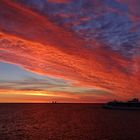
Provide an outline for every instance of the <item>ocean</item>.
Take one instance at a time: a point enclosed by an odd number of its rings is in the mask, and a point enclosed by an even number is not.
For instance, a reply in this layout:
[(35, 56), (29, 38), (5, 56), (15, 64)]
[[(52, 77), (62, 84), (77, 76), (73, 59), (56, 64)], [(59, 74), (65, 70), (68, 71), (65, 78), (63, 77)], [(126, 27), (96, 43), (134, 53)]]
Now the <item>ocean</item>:
[(44, 104), (38, 103), (32, 104), (17, 104), (0, 104), (0, 140), (140, 140), (140, 111), (136, 110), (110, 110), (102, 108), (102, 104)]

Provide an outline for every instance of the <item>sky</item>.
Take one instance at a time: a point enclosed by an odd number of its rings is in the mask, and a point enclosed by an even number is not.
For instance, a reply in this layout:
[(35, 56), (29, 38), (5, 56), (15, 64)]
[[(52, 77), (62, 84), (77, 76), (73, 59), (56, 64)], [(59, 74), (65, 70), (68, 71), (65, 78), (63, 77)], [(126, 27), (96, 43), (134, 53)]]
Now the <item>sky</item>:
[(134, 97), (140, 97), (140, 48), (139, 44), (140, 34), (140, 0), (56, 0), (1, 0), (0, 3), (0, 102), (50, 102), (54, 101), (61, 102), (83, 103), (104, 102), (116, 99), (119, 100), (127, 100)]

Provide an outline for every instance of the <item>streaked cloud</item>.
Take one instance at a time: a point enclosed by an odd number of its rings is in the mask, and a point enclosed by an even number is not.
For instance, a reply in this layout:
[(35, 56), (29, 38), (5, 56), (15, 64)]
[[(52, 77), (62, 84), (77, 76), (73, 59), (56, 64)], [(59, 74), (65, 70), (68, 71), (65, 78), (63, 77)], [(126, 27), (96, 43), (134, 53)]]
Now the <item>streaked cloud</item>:
[[(80, 98), (84, 97), (83, 92), (90, 96), (92, 91), (94, 96), (98, 93), (102, 93), (101, 100), (114, 97), (121, 98), (128, 98), (134, 96), (134, 95), (139, 96), (138, 92), (140, 91), (139, 85), (140, 81), (139, 75), (140, 69), (140, 56), (137, 52), (139, 51), (138, 41), (140, 36), (139, 23), (131, 19), (131, 15), (135, 14), (132, 9), (129, 14), (130, 6), (126, 1), (122, 2), (114, 0), (113, 2), (107, 1), (103, 2), (94, 0), (88, 0), (88, 2), (82, 1), (73, 1), (69, 3), (66, 1), (49, 1), (50, 3), (43, 1), (46, 6), (53, 9), (49, 12), (42, 7), (38, 9), (35, 4), (30, 1), (30, 4), (26, 2), (22, 2), (22, 5), (18, 3), (10, 1), (2, 0), (0, 3), (0, 26), (0, 60), (4, 62), (8, 62), (12, 64), (15, 64), (28, 70), (39, 74), (62, 78), (65, 81), (71, 81), (71, 84), (57, 85), (53, 83), (49, 83), (46, 81), (36, 81), (36, 79), (31, 79), (25, 82), (11, 82), (9, 88), (15, 85), (20, 89), (14, 88), (14, 90), (43, 90), (47, 88), (49, 92), (55, 92), (77, 93), (81, 93)], [(32, 85), (28, 89), (27, 83)], [(137, 30), (132, 30), (135, 26)], [(102, 94), (104, 93), (108, 94), (109, 96)], [(98, 10), (99, 6), (103, 7)], [(56, 4), (50, 4), (51, 2)], [(63, 5), (59, 4), (63, 2)], [(25, 89), (23, 88), (25, 83)], [(96, 8), (92, 11), (95, 6)]]

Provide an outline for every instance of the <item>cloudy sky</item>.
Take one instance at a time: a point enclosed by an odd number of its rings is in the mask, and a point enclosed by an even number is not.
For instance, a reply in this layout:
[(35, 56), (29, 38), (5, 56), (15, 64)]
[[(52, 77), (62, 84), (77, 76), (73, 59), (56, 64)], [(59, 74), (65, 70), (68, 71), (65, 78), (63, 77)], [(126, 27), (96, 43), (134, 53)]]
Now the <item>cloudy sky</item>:
[(115, 99), (124, 100), (134, 97), (140, 97), (140, 49), (139, 45), (140, 33), (140, 0), (56, 0), (1, 0), (0, 3), (0, 102), (49, 102), (53, 101), (62, 102), (103, 102)]

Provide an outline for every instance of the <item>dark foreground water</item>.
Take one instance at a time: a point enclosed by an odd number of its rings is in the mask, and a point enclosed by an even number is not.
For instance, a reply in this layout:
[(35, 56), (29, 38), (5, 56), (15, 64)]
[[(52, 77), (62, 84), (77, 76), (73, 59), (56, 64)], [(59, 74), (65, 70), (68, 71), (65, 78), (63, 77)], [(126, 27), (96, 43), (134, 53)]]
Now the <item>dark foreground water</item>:
[(101, 105), (89, 104), (0, 104), (0, 140), (140, 140), (140, 111), (135, 111), (113, 110), (107, 110), (102, 108)]

